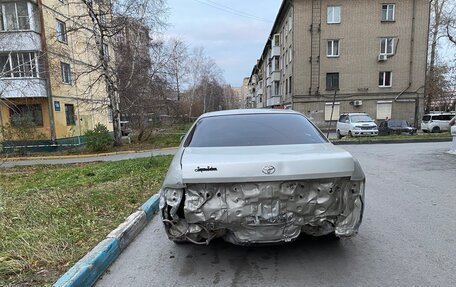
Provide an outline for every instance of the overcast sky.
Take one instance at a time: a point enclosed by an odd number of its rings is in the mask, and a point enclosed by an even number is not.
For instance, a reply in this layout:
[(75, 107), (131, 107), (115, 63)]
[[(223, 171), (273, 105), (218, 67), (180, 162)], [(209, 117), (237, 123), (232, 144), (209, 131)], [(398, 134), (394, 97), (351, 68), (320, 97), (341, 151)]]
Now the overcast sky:
[(230, 84), (237, 87), (241, 86), (244, 77), (249, 76), (256, 60), (261, 54), (280, 6), (282, 0), (168, 0), (169, 12), (169, 26), (165, 34), (171, 37), (175, 36), (184, 39), (191, 47), (202, 46), (208, 55), (212, 57), (224, 72), (225, 79)]

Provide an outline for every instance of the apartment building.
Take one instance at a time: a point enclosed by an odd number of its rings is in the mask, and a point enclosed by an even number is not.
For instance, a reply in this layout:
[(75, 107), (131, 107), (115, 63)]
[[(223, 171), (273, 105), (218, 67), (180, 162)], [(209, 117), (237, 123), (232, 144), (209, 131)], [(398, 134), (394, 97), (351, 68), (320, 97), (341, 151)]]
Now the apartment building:
[[(96, 45), (89, 27), (93, 25), (89, 16), (87, 6), (80, 0), (1, 0), (0, 5), (0, 127), (14, 128), (22, 123), (25, 118), (35, 127), (36, 134), (31, 132), (30, 138), (21, 140), (45, 139), (53, 141), (81, 136), (99, 122), (111, 128), (107, 97), (107, 84), (99, 80), (100, 74), (95, 68), (99, 63)], [(90, 8), (99, 15), (109, 15), (108, 6), (101, 1), (95, 1)], [(105, 57), (109, 57), (110, 46), (106, 42), (103, 47)], [(13, 140), (16, 138), (5, 138), (4, 133), (0, 133), (0, 140)], [(107, 21), (107, 17), (99, 17)]]
[(338, 120), (340, 114), (344, 112), (366, 112), (378, 121), (388, 118), (405, 119), (416, 125), (424, 109), (423, 104), (426, 68), (428, 29), (430, 11), (428, 0), (397, 0), (393, 1), (371, 0), (285, 0), (282, 4), (274, 25), (261, 56), (254, 67), (249, 80), (251, 99), (251, 106), (259, 108), (290, 108), (304, 113), (320, 127), (324, 128), (332, 121)]

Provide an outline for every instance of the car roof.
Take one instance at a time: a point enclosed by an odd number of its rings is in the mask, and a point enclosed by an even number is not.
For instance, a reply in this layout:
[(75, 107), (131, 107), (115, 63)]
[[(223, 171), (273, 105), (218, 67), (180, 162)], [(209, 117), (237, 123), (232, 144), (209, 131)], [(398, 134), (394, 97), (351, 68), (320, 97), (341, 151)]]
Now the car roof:
[(206, 113), (200, 116), (200, 118), (213, 117), (218, 116), (237, 115), (241, 115), (262, 114), (295, 114), (302, 115), (302, 114), (292, 110), (280, 109), (239, 109), (235, 110), (229, 110), (212, 112)]

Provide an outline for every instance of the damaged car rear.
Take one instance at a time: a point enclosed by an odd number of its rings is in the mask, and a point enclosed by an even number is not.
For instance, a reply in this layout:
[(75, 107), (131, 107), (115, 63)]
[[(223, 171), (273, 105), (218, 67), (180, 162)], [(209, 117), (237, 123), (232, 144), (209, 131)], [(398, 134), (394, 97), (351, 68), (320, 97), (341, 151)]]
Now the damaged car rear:
[(365, 176), (358, 162), (347, 152), (331, 144), (305, 116), (297, 112), (282, 110), (237, 110), (204, 114), (198, 119), (185, 137), (172, 162), (160, 193), (160, 208), (166, 232), (170, 240), (178, 243), (187, 241), (199, 244), (208, 244), (212, 239), (220, 237), (229, 242), (241, 245), (288, 242), (295, 240), (301, 235), (347, 237), (356, 235), (362, 220), (364, 201)]

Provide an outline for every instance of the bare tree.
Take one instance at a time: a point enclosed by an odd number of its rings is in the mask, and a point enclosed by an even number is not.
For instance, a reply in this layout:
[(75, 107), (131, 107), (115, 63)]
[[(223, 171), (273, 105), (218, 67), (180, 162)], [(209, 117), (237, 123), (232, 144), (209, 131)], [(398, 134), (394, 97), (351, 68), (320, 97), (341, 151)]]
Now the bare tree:
[[(113, 127), (116, 146), (121, 144), (121, 137), (120, 120), (121, 116), (119, 100), (120, 83), (117, 72), (114, 56), (109, 53), (116, 44), (120, 33), (130, 26), (133, 21), (151, 30), (160, 28), (165, 25), (164, 20), (166, 11), (165, 0), (102, 0), (98, 1), (84, 0), (74, 0), (68, 4), (79, 8), (73, 10), (79, 12), (69, 17), (68, 34), (77, 31), (83, 31), (87, 37), (81, 40), (85, 47), (75, 53), (86, 53), (91, 60), (84, 63), (78, 63), (78, 69), (75, 73), (75, 81), (85, 86), (81, 92), (85, 97), (93, 101), (96, 90), (106, 89), (108, 102), (99, 101), (101, 107), (107, 105), (112, 112)], [(135, 57), (129, 61), (132, 66), (137, 65), (140, 57)]]
[(438, 96), (435, 89), (432, 89), (432, 87), (436, 81), (436, 76), (435, 71), (436, 61), (438, 57), (438, 43), (441, 38), (445, 36), (443, 28), (444, 20), (444, 14), (447, 0), (433, 0), (431, 3), (431, 12), (430, 39), (430, 50), (429, 61), (428, 76), (426, 93), (425, 106), (426, 112), (430, 111), (433, 100)]

